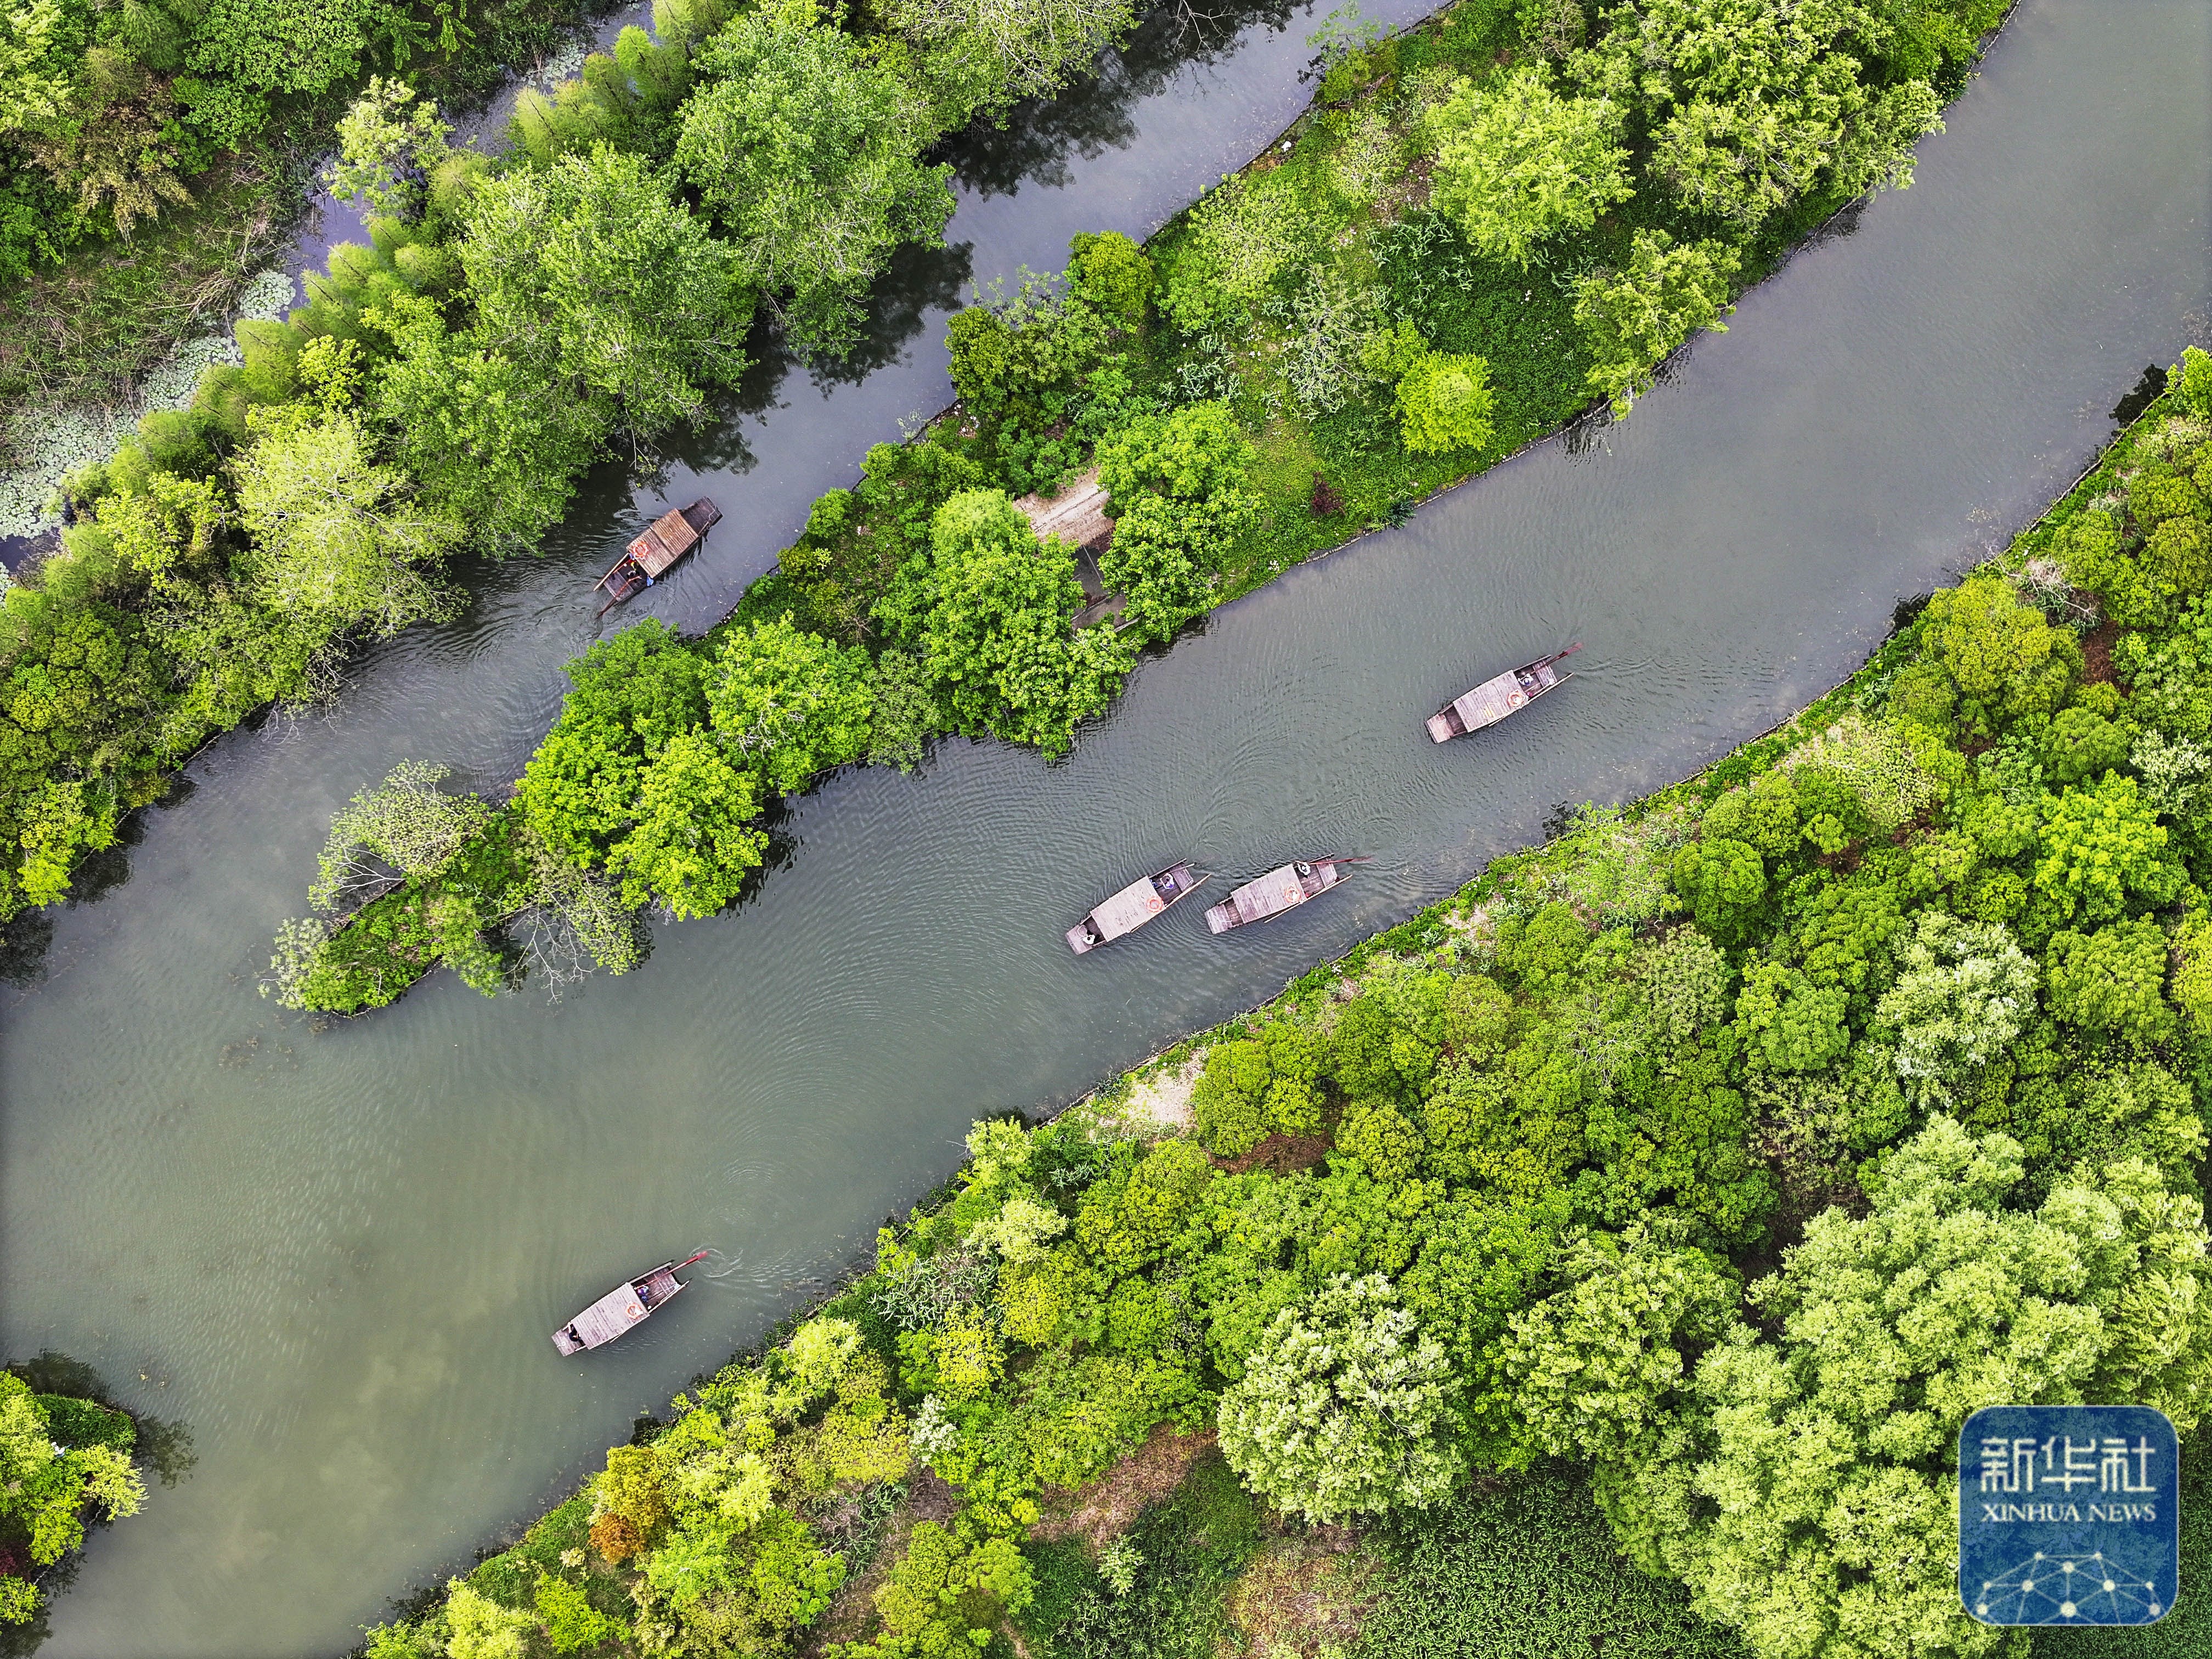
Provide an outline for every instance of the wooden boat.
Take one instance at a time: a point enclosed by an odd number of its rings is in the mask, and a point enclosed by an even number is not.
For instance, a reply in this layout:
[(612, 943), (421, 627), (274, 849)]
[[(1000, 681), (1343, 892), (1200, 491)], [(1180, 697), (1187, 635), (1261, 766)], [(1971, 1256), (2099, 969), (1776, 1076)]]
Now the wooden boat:
[(686, 1286), (675, 1277), (677, 1270), (702, 1258), (708, 1253), (702, 1250), (683, 1262), (666, 1262), (641, 1277), (620, 1285), (589, 1306), (551, 1336), (555, 1347), (563, 1356), (604, 1346), (640, 1324)]
[(1330, 857), (1287, 864), (1232, 890), (1224, 901), (1211, 907), (1204, 914), (1210, 932), (1217, 935), (1244, 925), (1270, 920), (1333, 888), (1345, 878), (1352, 865), (1366, 860)]
[(1187, 896), (1209, 878), (1194, 873), (1187, 863), (1180, 863), (1129, 884), (1100, 903), (1065, 935), (1072, 949), (1078, 956), (1134, 931)]
[(610, 595), (599, 614), (630, 598), (657, 580), (680, 558), (694, 550), (721, 515), (714, 502), (703, 497), (687, 507), (665, 513), (629, 544), (623, 556), (600, 580), (596, 587)]
[(1500, 721), (1573, 675), (1555, 672), (1557, 665), (1582, 648), (1578, 641), (1553, 655), (1497, 676), (1476, 686), (1443, 706), (1425, 722), (1431, 740), (1439, 744)]

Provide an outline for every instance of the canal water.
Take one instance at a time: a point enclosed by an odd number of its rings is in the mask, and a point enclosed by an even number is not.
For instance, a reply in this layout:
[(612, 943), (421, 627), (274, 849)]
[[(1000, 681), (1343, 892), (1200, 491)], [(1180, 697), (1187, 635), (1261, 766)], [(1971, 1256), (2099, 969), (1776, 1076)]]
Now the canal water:
[[(708, 555), (647, 599), (687, 627), (717, 616), (863, 447), (944, 399), (939, 309), (975, 277), (1054, 263), (1073, 229), (1145, 229), (1268, 137), (1299, 108), (1306, 21), (1250, 27), (1206, 62), (1132, 76), (969, 154), (954, 258), (915, 260), (887, 295), (879, 368), (857, 380), (789, 373), (646, 489), (608, 476), (543, 560), (477, 571), (470, 616), (377, 652), (329, 716), (233, 736), (201, 757), (175, 804), (149, 815), (106, 893), (58, 915), (40, 980), (0, 998), (0, 1338), (15, 1356), (50, 1347), (97, 1367), (131, 1405), (190, 1425), (199, 1465), (138, 1518), (102, 1536), (56, 1613), (50, 1656), (295, 1655), (343, 1649), (357, 1625), (568, 1486), (629, 1425), (866, 1248), (877, 1224), (948, 1171), (975, 1115), (1061, 1102), (1183, 1032), (1222, 1018), (1534, 836), (1555, 803), (1633, 795), (1766, 726), (1850, 670), (1910, 596), (1990, 551), (2075, 474), (2142, 373), (2212, 329), (2212, 112), (2203, 94), (2212, 15), (2199, 0), (2027, 0), (1922, 158), (1919, 183), (1838, 225), (1747, 299), (1621, 427), (1536, 448), (1419, 513), (1230, 607), (1135, 673), (1127, 695), (1060, 766), (997, 745), (945, 744), (920, 777), (851, 772), (794, 805), (778, 869), (731, 914), (661, 930), (645, 968), (550, 1004), (534, 993), (489, 1000), (440, 975), (380, 1016), (314, 1030), (254, 994), (275, 924), (297, 911), (331, 809), (403, 757), (446, 762), (477, 785), (512, 777), (557, 706), (560, 665), (592, 635), (586, 584), (659, 502), (711, 491), (727, 514)], [(1372, 856), (1345, 891), (1265, 929), (1213, 940), (1194, 909), (1079, 961), (1060, 932), (1103, 891), (1179, 856), (1233, 877), (1323, 850)], [(707, 1248), (706, 1274), (667, 1312), (609, 1352), (562, 1361), (545, 1334), (626, 1273)], [(1575, 680), (1498, 732), (1433, 748), (1420, 718), (1465, 684), (1578, 639)]]

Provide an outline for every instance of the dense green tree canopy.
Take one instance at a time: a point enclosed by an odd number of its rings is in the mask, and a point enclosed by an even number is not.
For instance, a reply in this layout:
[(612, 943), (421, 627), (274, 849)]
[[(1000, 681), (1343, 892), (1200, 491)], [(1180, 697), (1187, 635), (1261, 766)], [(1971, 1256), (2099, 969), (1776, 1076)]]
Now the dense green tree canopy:
[(459, 256), (477, 306), (476, 333), (484, 349), (501, 355), (611, 414), (630, 431), (646, 437), (703, 414), (708, 389), (732, 385), (747, 362), (742, 346), (754, 304), (750, 273), (732, 248), (661, 189), (647, 159), (600, 144), (584, 155), (563, 155), (547, 167), (519, 168), (481, 182), (471, 200)]
[(778, 302), (793, 340), (806, 347), (847, 342), (858, 327), (865, 290), (901, 242), (937, 243), (953, 208), (947, 166), (923, 167), (917, 159), (929, 118), (913, 90), (879, 55), (837, 27), (799, 24), (775, 11), (750, 11), (735, 18), (696, 56), (702, 83), (686, 103), (674, 161), (726, 231), (737, 274)]
[(1431, 132), (1437, 147), (1433, 198), (1439, 208), (1457, 218), (1473, 246), (1486, 257), (1513, 261), (1526, 269), (1540, 241), (1560, 232), (1589, 228), (1601, 211), (1633, 193), (1626, 175), (1628, 153), (1620, 142), (1625, 113), (1611, 99), (1561, 97), (1541, 65), (1519, 69), (1486, 91), (1465, 83), (1431, 113)]

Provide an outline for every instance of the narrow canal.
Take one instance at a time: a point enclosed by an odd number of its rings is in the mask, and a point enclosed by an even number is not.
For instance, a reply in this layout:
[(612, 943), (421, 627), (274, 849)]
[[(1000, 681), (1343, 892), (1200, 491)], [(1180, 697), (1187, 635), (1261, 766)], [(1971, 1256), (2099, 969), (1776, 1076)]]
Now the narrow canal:
[[(43, 978), (0, 1006), (0, 1334), (14, 1355), (50, 1346), (98, 1367), (134, 1406), (190, 1424), (201, 1462), (142, 1517), (102, 1538), (57, 1613), (50, 1656), (290, 1655), (341, 1648), (384, 1601), (555, 1494), (630, 1421), (755, 1332), (950, 1167), (977, 1112), (1063, 1100), (1180, 1033), (1221, 1018), (1534, 836), (1555, 802), (1632, 795), (1765, 726), (1850, 669), (1893, 607), (1996, 545), (2074, 476), (2141, 372), (2212, 329), (2212, 113), (2203, 95), (2212, 17), (2200, 0), (2027, 0), (1904, 194), (1887, 196), (1790, 262), (1621, 427), (1589, 445), (1545, 444), (1385, 533), (1278, 581), (1138, 671), (1127, 697), (1060, 767), (1000, 747), (947, 744), (921, 776), (839, 776), (790, 814), (782, 866), (736, 912), (664, 931), (645, 969), (549, 1005), (535, 994), (487, 1000), (441, 976), (372, 1020), (311, 1031), (253, 994), (275, 923), (297, 910), (330, 809), (403, 757), (447, 762), (478, 784), (510, 777), (553, 713), (560, 664), (590, 635), (584, 585), (655, 501), (608, 484), (544, 561), (479, 572), (471, 615), (377, 653), (330, 717), (228, 739), (195, 763), (185, 798), (149, 817), (115, 888), (58, 917)], [(864, 446), (942, 398), (937, 307), (970, 276), (1053, 263), (1073, 229), (1148, 227), (1292, 114), (1307, 21), (1251, 27), (1209, 62), (1106, 86), (970, 156), (957, 259), (915, 262), (892, 307), (919, 319), (868, 378), (824, 386), (793, 374), (672, 472), (664, 494), (716, 493), (730, 516), (707, 560), (652, 598), (687, 626), (714, 616)], [(1103, 890), (1180, 854), (1231, 875), (1323, 849), (1375, 855), (1346, 893), (1249, 937), (1209, 939), (1194, 910), (1079, 962), (1059, 932)], [(545, 1332), (626, 1271), (708, 1247), (714, 1272), (663, 1318), (588, 1362), (556, 1359)], [(1471, 679), (1580, 638), (1575, 682), (1497, 733), (1436, 750), (1419, 718)]]

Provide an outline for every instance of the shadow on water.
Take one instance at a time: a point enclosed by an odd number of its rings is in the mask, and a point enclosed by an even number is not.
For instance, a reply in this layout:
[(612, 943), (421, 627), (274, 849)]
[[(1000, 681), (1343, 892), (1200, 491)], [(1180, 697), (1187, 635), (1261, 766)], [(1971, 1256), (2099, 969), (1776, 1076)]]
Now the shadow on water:
[(2118, 428), (2124, 428), (2136, 420), (2166, 389), (2167, 374), (2166, 368), (2155, 364), (2147, 365), (2136, 384), (2112, 409), (2111, 416)]
[(1211, 63), (1235, 46), (1243, 32), (1258, 23), (1279, 30), (1287, 25), (1292, 9), (1286, 0), (1243, 0), (1200, 6), (1181, 0), (1152, 10), (1122, 49), (1102, 52), (1095, 77), (1056, 98), (1025, 100), (1012, 107), (1001, 122), (979, 121), (939, 144), (930, 159), (951, 162), (961, 184), (981, 196), (1008, 195), (1031, 183), (1061, 187), (1072, 181), (1073, 159), (1090, 159), (1133, 143), (1138, 135), (1132, 111), (1139, 100), (1159, 92), (1182, 70)]

